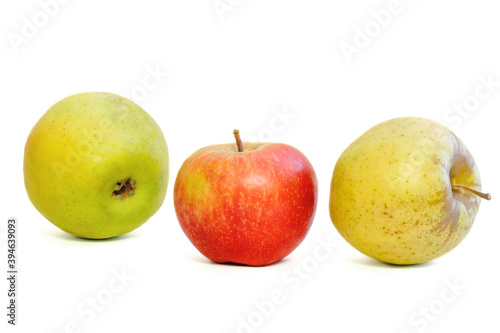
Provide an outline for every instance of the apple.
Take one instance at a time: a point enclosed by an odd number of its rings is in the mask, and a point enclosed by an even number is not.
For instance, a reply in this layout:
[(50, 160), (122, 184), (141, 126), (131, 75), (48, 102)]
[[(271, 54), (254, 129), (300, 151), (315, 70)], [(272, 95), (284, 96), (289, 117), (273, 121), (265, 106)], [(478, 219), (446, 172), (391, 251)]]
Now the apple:
[(34, 126), (26, 142), (24, 158), (24, 176), (26, 191), (31, 201), (38, 211), (56, 226), (70, 234), (84, 238), (96, 239), (109, 238), (127, 233), (137, 228), (148, 220), (162, 205), (167, 191), (169, 165), (167, 144), (160, 128), (153, 118), (134, 102), (114, 94), (102, 92), (86, 92), (67, 97), (52, 106)]
[(481, 182), (477, 166), (472, 156), (460, 139), (446, 127), (427, 119), (411, 117), (391, 119), (373, 127), (358, 138), (342, 153), (335, 166), (331, 183), (329, 210), (332, 221), (338, 231), (352, 246), (368, 256), (387, 263), (403, 265), (422, 263), (435, 259), (449, 252), (463, 240), (471, 228), (480, 204), (480, 198), (489, 200), (491, 196), (481, 192)]
[(280, 260), (292, 252), (302, 241), (308, 233), (314, 218), (317, 201), (317, 179), (312, 165), (300, 151), (289, 145), (277, 143), (242, 143), (237, 130), (235, 130), (236, 144), (223, 144), (208, 146), (197, 151), (187, 158), (178, 172), (174, 187), (174, 204), (178, 220), (182, 229), (191, 242), (204, 256), (217, 263), (234, 263), (255, 266), (267, 265)]

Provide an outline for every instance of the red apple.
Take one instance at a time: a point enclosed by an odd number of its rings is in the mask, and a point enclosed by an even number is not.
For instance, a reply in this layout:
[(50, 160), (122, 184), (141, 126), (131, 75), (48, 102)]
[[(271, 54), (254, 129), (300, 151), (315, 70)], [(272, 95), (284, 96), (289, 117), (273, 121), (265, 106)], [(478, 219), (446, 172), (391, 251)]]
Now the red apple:
[(256, 266), (266, 265), (280, 260), (288, 255), (302, 242), (311, 226), (315, 215), (317, 200), (317, 179), (312, 165), (300, 151), (290, 145), (275, 143), (242, 143), (237, 130), (234, 130), (237, 144), (224, 144), (208, 146), (195, 152), (184, 162), (179, 171), (174, 185), (174, 204), (178, 220), (184, 232), (196, 248), (209, 259), (218, 263), (235, 263)]

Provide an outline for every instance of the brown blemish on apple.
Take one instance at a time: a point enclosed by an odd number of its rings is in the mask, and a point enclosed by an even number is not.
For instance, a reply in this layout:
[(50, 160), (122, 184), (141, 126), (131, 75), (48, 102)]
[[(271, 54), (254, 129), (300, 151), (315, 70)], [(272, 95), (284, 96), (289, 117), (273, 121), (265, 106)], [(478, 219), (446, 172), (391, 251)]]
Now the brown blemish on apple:
[(132, 178), (128, 178), (124, 181), (116, 183), (120, 188), (117, 190), (113, 191), (112, 196), (121, 196), (124, 200), (135, 193), (136, 184), (130, 179)]

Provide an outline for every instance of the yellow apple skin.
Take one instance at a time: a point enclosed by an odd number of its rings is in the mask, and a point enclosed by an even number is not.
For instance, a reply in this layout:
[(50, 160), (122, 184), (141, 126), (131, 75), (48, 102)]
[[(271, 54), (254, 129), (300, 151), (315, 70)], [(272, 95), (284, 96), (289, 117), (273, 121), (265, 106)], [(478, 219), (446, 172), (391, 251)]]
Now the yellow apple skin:
[(332, 221), (339, 233), (354, 247), (368, 256), (387, 263), (406, 265), (427, 262), (448, 253), (464, 239), (472, 225), (480, 204), (480, 198), (467, 190), (452, 188), (452, 184), (465, 186), (480, 192), (481, 186), (479, 172), (472, 156), (457, 136), (444, 126), (427, 119), (411, 117), (391, 119), (375, 126), (356, 139), (342, 154), (336, 164), (332, 177), (329, 208)]
[[(38, 211), (56, 226), (73, 235), (85, 238), (98, 239), (114, 237), (132, 231), (147, 221), (162, 205), (167, 190), (169, 166), (167, 145), (161, 129), (150, 115), (130, 100), (114, 94), (101, 92), (87, 92), (70, 96), (53, 105), (34, 126), (26, 142), (24, 158), (24, 173), (25, 185), (29, 198)], [(121, 188), (118, 183), (126, 182), (127, 178), (136, 188), (128, 194), (113, 193)]]

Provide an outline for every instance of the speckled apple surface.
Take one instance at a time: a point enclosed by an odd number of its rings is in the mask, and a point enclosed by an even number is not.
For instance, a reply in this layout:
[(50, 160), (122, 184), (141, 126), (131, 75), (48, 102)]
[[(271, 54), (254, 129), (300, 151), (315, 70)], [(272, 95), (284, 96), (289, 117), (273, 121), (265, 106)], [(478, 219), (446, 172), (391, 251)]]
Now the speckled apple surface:
[(317, 179), (312, 166), (305, 156), (296, 148), (283, 144), (243, 143), (244, 151), (239, 153), (236, 144), (228, 144), (209, 146), (196, 151), (184, 162), (178, 173), (174, 188), (174, 201), (177, 217), (184, 232), (196, 248), (205, 256), (215, 262), (223, 263), (227, 262), (258, 266), (270, 264), (287, 256), (302, 242), (311, 226), (315, 213), (317, 201)]
[(41, 214), (62, 230), (79, 237), (97, 239), (113, 237), (132, 231), (147, 221), (161, 206), (165, 198), (168, 181), (168, 151), (166, 141), (160, 128), (151, 116), (130, 100), (114, 94), (99, 92), (90, 92), (72, 95), (53, 105), (41, 118), (33, 128), (25, 144), (24, 167), (25, 186), (31, 201)]
[(389, 120), (373, 127), (358, 138), (344, 151), (336, 163), (331, 183), (330, 216), (339, 233), (355, 248), (367, 255), (384, 262), (396, 264), (415, 264), (429, 261), (448, 253), (464, 239), (472, 225), (480, 204), (480, 198), (471, 192), (451, 186), (459, 185), (480, 191), (481, 187), (479, 172), (472, 156), (460, 139), (447, 128), (433, 121), (421, 118), (407, 117)]

